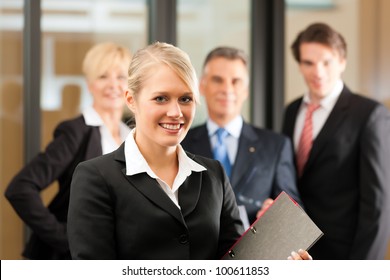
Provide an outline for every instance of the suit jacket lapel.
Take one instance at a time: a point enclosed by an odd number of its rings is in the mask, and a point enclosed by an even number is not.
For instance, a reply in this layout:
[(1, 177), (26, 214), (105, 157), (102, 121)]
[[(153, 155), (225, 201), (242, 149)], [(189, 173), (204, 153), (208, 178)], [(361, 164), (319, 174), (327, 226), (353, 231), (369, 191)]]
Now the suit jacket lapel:
[(286, 113), (286, 115), (284, 119), (283, 129), (283, 133), (287, 136), (291, 138), (291, 141), (294, 137), (294, 133), (296, 120), (298, 112), (302, 102), (303, 98), (301, 98), (291, 104), (291, 106)]
[[(259, 140), (256, 134), (249, 125), (244, 122), (241, 135), (240, 136), (237, 154), (234, 164), (232, 168), (231, 180), (231, 184), (234, 188), (240, 180), (251, 168), (251, 163), (256, 150), (256, 141)], [(213, 155), (209, 138), (209, 136), (206, 124), (204, 124), (196, 131), (191, 135), (191, 140), (187, 142), (187, 146), (188, 144), (195, 145), (190, 149), (191, 153), (201, 155), (209, 158), (213, 158)]]
[(202, 176), (203, 172), (193, 172), (185, 181), (180, 187), (178, 196), (182, 214), (185, 217), (191, 213), (195, 208), (198, 202), (201, 190)]
[(306, 164), (305, 171), (310, 168), (310, 167), (318, 156), (324, 150), (326, 145), (333, 136), (337, 131), (345, 118), (345, 117), (349, 103), (349, 98), (351, 95), (350, 91), (344, 86), (343, 90), (330, 114), (323, 127), (316, 138), (314, 140), (312, 148), (308, 160)]
[(184, 220), (180, 210), (178, 208), (161, 188), (157, 181), (144, 173), (138, 174), (131, 176), (126, 175), (125, 159), (124, 152), (124, 143), (115, 152), (115, 159), (123, 163), (123, 167), (122, 172), (131, 185), (135, 188), (147, 198), (160, 208), (167, 212), (175, 218), (180, 222), (184, 224)]
[(256, 134), (249, 125), (244, 122), (242, 130), (239, 141), (238, 149), (237, 154), (234, 165), (232, 171), (231, 179), (231, 183), (235, 190), (236, 191), (239, 182), (243, 176), (247, 174), (252, 169), (253, 165), (252, 163), (254, 159), (258, 145), (255, 143), (259, 140)]
[(213, 155), (210, 142), (207, 128), (206, 124), (204, 124), (193, 134), (193, 138), (191, 142), (191, 144), (195, 146), (190, 148), (192, 152), (193, 150), (193, 154), (196, 154), (204, 156), (209, 158), (213, 158)]

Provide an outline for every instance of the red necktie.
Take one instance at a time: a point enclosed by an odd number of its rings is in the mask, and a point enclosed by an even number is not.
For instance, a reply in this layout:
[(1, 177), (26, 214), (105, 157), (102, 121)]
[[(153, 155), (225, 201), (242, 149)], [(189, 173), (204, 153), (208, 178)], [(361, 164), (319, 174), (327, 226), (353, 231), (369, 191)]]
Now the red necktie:
[(309, 156), (310, 151), (312, 147), (313, 141), (313, 132), (312, 115), (314, 111), (318, 109), (321, 106), (317, 104), (308, 104), (304, 122), (303, 130), (302, 131), (299, 142), (297, 152), (297, 166), (298, 176), (301, 177), (304, 167)]

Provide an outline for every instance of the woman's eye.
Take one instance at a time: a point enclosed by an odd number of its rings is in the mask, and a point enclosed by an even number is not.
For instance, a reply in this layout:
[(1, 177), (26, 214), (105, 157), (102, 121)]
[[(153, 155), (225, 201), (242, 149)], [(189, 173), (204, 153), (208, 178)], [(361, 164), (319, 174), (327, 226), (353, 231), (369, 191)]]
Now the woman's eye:
[(180, 101), (180, 102), (185, 103), (189, 103), (193, 101), (193, 98), (189, 96), (185, 96), (181, 98)]
[(163, 103), (162, 102), (166, 101), (166, 98), (163, 96), (159, 96), (154, 99), (159, 103)]

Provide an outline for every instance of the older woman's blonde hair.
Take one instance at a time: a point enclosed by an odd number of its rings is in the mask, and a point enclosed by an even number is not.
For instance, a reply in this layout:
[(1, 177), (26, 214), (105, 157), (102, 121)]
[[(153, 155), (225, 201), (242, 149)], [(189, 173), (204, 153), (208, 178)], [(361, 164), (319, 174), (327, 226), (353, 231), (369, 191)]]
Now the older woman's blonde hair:
[(134, 55), (130, 64), (128, 72), (128, 88), (131, 94), (132, 94), (136, 97), (143, 87), (145, 82), (148, 78), (154, 68), (158, 65), (165, 65), (174, 71), (190, 90), (196, 103), (199, 103), (199, 96), (198, 81), (195, 70), (188, 55), (180, 49), (170, 44), (161, 42), (157, 42), (137, 51)]
[(82, 69), (85, 76), (88, 81), (91, 81), (96, 79), (103, 74), (108, 70), (114, 68), (118, 68), (123, 69), (123, 73), (127, 74), (126, 73), (130, 63), (131, 59), (131, 53), (129, 49), (125, 47), (115, 43), (111, 42), (105, 42), (94, 45), (87, 53), (83, 61)]

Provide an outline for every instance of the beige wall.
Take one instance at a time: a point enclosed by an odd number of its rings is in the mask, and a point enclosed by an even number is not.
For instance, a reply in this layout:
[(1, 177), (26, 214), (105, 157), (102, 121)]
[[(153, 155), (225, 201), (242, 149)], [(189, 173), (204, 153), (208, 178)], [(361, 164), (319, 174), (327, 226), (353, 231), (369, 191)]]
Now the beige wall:
[(360, 42), (362, 50), (360, 58), (361, 64), (362, 65), (359, 77), (361, 88), (363, 93), (370, 95), (377, 99), (383, 101), (390, 109), (390, 34), (389, 28), (390, 26), (390, 19), (389, 15), (390, 7), (390, 1), (386, 0), (378, 0), (374, 1), (366, 0), (361, 0), (361, 33)]
[(22, 223), (8, 202), (3, 195), (6, 187), (14, 174), (22, 167), (23, 161), (23, 123), (22, 84), (21, 80), (22, 68), (22, 58), (19, 53), (22, 53), (22, 36), (20, 31), (12, 32), (0, 32), (0, 38), (1, 42), (0, 53), (0, 259), (18, 259), (22, 250), (23, 231), (23, 227)]

